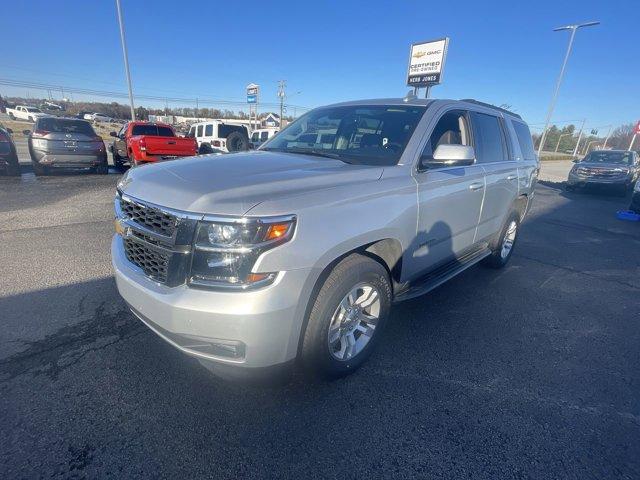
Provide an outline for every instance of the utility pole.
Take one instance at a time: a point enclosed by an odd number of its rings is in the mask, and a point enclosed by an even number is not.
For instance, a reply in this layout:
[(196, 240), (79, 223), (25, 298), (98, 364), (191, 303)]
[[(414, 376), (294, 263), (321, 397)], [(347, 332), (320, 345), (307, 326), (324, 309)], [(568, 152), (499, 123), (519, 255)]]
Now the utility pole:
[(606, 149), (608, 141), (609, 141), (612, 130), (612, 125), (609, 125), (609, 128), (608, 133), (602, 148), (605, 149)]
[(575, 157), (577, 156), (578, 147), (581, 140), (584, 127), (586, 120), (587, 119), (583, 119), (580, 129), (578, 139), (572, 156)]
[(135, 121), (135, 115), (134, 100), (132, 90), (132, 86), (130, 73), (129, 66), (128, 55), (125, 36), (124, 24), (121, 9), (120, 0), (116, 0), (116, 4), (120, 33), (123, 55), (125, 69), (127, 81), (132, 121)]
[(557, 28), (552, 31), (570, 30), (571, 32), (568, 46), (557, 82), (554, 91), (547, 115), (538, 150), (538, 156), (540, 156), (544, 146), (546, 135), (553, 113), (567, 64), (572, 48), (576, 31), (580, 28), (590, 26), (597, 25), (601, 22), (586, 22), (588, 23), (570, 25)]
[(561, 134), (558, 139), (558, 141), (556, 147), (554, 151), (554, 153), (557, 153), (560, 143), (561, 139), (563, 136), (572, 135), (572, 133), (567, 133), (565, 134)]
[(278, 92), (277, 96), (280, 98), (280, 129), (284, 128), (284, 103), (286, 95), (285, 88), (286, 90), (286, 81), (281, 79), (278, 83)]

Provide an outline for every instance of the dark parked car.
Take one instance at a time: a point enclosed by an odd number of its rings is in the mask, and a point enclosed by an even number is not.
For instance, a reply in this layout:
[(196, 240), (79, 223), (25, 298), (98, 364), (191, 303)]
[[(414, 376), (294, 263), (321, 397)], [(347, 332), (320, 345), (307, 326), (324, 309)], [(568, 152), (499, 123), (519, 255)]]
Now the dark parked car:
[(12, 139), (12, 130), (3, 126), (0, 122), (0, 171), (5, 175), (16, 176), (20, 175), (20, 171), (16, 149), (15, 145)]
[(576, 188), (595, 185), (616, 188), (621, 195), (625, 195), (634, 185), (640, 173), (640, 159), (635, 151), (613, 150), (594, 150), (574, 165), (569, 174), (567, 182), (567, 189), (571, 190)]
[(108, 160), (106, 148), (103, 139), (96, 134), (89, 122), (83, 120), (68, 118), (45, 117), (37, 119), (33, 132), (25, 130), (25, 135), (29, 135), (28, 146), (35, 174), (40, 175), (46, 174), (51, 168), (89, 168), (100, 174), (108, 174)]

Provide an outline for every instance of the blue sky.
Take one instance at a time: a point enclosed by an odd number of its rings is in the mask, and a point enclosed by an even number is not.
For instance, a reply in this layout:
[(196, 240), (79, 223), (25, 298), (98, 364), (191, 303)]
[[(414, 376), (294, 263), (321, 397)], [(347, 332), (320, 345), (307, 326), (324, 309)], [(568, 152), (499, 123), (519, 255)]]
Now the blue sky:
[[(122, 0), (135, 93), (180, 97), (208, 97), (244, 101), (244, 86), (251, 81), (262, 85), (262, 101), (276, 102), (277, 80), (286, 78), (289, 93), (303, 92), (290, 98), (291, 105), (316, 106), (342, 100), (404, 95), (409, 43), (448, 35), (451, 39), (443, 83), (431, 91), (437, 98), (473, 98), (497, 104), (509, 104), (535, 127), (543, 122), (569, 37), (567, 32), (552, 32), (552, 28), (569, 23), (596, 20), (602, 25), (579, 30), (554, 117), (557, 121), (585, 119), (590, 127), (631, 122), (640, 118), (638, 39), (640, 12), (637, 0), (611, 1), (461, 1), (349, 1), (285, 2), (143, 1)], [(53, 2), (49, 1), (11, 1), (3, 6), (3, 27), (0, 34), (4, 48), (0, 60), (0, 77), (111, 91), (126, 91), (114, 0)], [(0, 95), (26, 95), (26, 89), (0, 86)], [(29, 91), (30, 96), (44, 96), (46, 92)]]

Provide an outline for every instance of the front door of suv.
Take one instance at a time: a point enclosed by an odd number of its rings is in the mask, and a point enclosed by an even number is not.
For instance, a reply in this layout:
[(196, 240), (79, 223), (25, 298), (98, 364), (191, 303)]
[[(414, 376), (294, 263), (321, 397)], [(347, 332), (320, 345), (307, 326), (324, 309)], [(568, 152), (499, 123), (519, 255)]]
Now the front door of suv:
[[(473, 245), (483, 200), (485, 181), (483, 168), (476, 164), (468, 166), (446, 167), (424, 169), (419, 167), (414, 175), (418, 185), (418, 221), (416, 237), (408, 252), (411, 256), (402, 267), (407, 269), (409, 278), (414, 278), (458, 256)], [(431, 157), (437, 146), (444, 144), (473, 145), (468, 112), (461, 110), (450, 110), (442, 114), (429, 136), (420, 157)]]

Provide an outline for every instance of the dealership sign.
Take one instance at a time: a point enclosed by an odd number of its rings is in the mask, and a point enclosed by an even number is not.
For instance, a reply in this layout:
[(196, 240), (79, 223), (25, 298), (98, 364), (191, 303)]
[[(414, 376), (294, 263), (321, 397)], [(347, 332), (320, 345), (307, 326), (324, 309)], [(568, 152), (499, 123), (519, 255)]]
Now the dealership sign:
[(410, 50), (410, 55), (407, 78), (407, 85), (414, 87), (426, 87), (441, 83), (449, 38), (443, 38), (436, 40), (412, 44)]
[(247, 99), (247, 103), (253, 104), (257, 103), (257, 100), (259, 92), (259, 85), (251, 83), (252, 84), (247, 85), (246, 89)]

